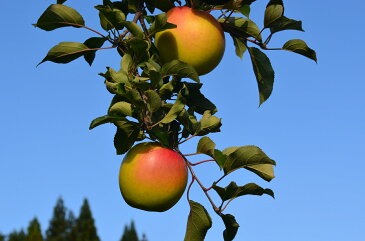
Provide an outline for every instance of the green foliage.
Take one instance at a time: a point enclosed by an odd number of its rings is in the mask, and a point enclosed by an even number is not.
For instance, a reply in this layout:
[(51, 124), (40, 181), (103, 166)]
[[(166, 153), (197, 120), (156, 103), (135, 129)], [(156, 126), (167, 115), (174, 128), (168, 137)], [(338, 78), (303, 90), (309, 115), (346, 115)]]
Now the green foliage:
[(208, 230), (210, 229), (212, 225), (212, 221), (206, 209), (199, 203), (191, 200), (189, 201), (190, 207), (190, 212), (188, 217), (188, 221), (184, 241), (204, 241), (206, 235)]
[(87, 199), (84, 199), (84, 201), (80, 211), (80, 213), (73, 228), (71, 232), (75, 233), (74, 241), (100, 241), (99, 237), (98, 237), (96, 228), (94, 224), (94, 220), (88, 203)]
[(38, 27), (44, 30), (49, 31), (59, 28), (64, 27), (70, 26), (77, 27), (77, 28), (82, 27), (85, 23), (82, 16), (75, 10), (74, 9), (64, 5), (60, 4), (51, 4), (40, 17), (37, 22), (34, 26)]
[(28, 227), (27, 232), (26, 240), (29, 241), (42, 241), (44, 240), (43, 237), (40, 224), (37, 219), (38, 218), (34, 218), (30, 223)]
[(46, 241), (68, 241), (68, 235), (71, 229), (71, 228), (67, 219), (67, 211), (61, 198), (59, 198), (53, 211), (53, 216), (51, 220), (48, 228), (46, 231)]
[(18, 233), (18, 231), (14, 231), (9, 234), (7, 240), (8, 241), (26, 241), (26, 235), (24, 231), (22, 230), (21, 229)]
[[(232, 172), (241, 169), (252, 172), (266, 181), (270, 181), (275, 177), (273, 166), (277, 164), (258, 147), (250, 145), (227, 148), (221, 151), (207, 135), (221, 131), (222, 121), (216, 114), (218, 110), (216, 105), (206, 97), (202, 90), (203, 85), (196, 70), (189, 64), (176, 60), (162, 62), (157, 49), (154, 45), (155, 33), (168, 29), (177, 28), (175, 24), (169, 23), (167, 11), (175, 6), (175, 0), (148, 0), (144, 1), (130, 0), (114, 1), (104, 0), (102, 4), (95, 6), (98, 11), (101, 28), (107, 33), (101, 33), (85, 25), (83, 18), (77, 11), (64, 5), (64, 1), (58, 1), (47, 8), (38, 20), (36, 26), (47, 31), (69, 26), (88, 29), (99, 36), (92, 36), (83, 42), (62, 42), (50, 49), (46, 56), (41, 62), (68, 63), (82, 56), (91, 66), (99, 49), (115, 49), (122, 58), (119, 71), (108, 67), (105, 73), (98, 74), (104, 79), (105, 87), (112, 95), (111, 102), (106, 112), (91, 122), (89, 129), (108, 123), (115, 125), (114, 146), (118, 155), (128, 152), (135, 143), (147, 139), (157, 142), (180, 153), (178, 146), (196, 136), (201, 136), (195, 154), (205, 154), (213, 159), (193, 164), (186, 160), (187, 165), (193, 177), (192, 182), (196, 181), (208, 198), (214, 210), (221, 218), (226, 228), (223, 233), (224, 240), (233, 240), (237, 233), (239, 225), (233, 215), (223, 213), (228, 204), (237, 197), (248, 195), (275, 195), (271, 189), (261, 187), (253, 183), (239, 186), (233, 181), (226, 187), (218, 187), (218, 182)], [(249, 19), (255, 0), (230, 1), (224, 0), (193, 1), (195, 8), (210, 11), (218, 9), (226, 9), (217, 20), (224, 31), (232, 37), (236, 55), (242, 59), (245, 53), (249, 54), (258, 87), (260, 105), (269, 99), (274, 88), (275, 72), (270, 60), (268, 50), (284, 50), (296, 53), (317, 61), (316, 53), (301, 39), (288, 40), (282, 47), (271, 48), (270, 44), (271, 38), (278, 32), (290, 30), (303, 31), (302, 22), (284, 16), (284, 4), (282, 0), (269, 0), (260, 25)], [(77, 240), (98, 240), (91, 213), (86, 202), (83, 207), (80, 216), (77, 220), (70, 214), (66, 219), (62, 201), (57, 205), (47, 233), (47, 241)], [(189, 199), (190, 185), (187, 193), (190, 206), (185, 241), (203, 241), (212, 223), (211, 219), (206, 209), (200, 204)], [(192, 166), (214, 160), (224, 175), (207, 188), (203, 186), (193, 171)], [(139, 241), (133, 222), (130, 227), (126, 226), (121, 241)], [(216, 205), (207, 192), (211, 190), (216, 191), (221, 200), (221, 205)], [(156, 8), (164, 12), (157, 15), (153, 15)], [(83, 236), (79, 233), (79, 229), (85, 230)], [(134, 14), (133, 20), (128, 14)], [(186, 1), (187, 6), (193, 2)], [(66, 236), (59, 235), (66, 232)]]

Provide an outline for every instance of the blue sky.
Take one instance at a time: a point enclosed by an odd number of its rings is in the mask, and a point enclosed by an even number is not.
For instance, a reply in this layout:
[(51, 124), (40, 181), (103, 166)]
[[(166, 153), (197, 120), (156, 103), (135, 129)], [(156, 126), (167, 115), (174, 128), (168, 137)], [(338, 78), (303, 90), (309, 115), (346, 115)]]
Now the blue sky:
[[(279, 33), (272, 41), (272, 47), (279, 47), (288, 39), (301, 38), (317, 51), (319, 64), (293, 53), (278, 51), (268, 53), (276, 72), (276, 80), (272, 97), (258, 109), (257, 88), (248, 55), (241, 60), (235, 56), (232, 42), (228, 36), (225, 55), (220, 65), (212, 73), (202, 77), (204, 94), (216, 104), (219, 111), (217, 115), (223, 118), (222, 132), (210, 135), (219, 148), (251, 144), (260, 146), (270, 157), (277, 161), (276, 177), (272, 182), (267, 183), (242, 170), (225, 179), (223, 185), (234, 179), (240, 184), (256, 182), (275, 191), (276, 200), (266, 197), (246, 197), (233, 201), (226, 212), (234, 214), (241, 226), (236, 240), (265, 241), (362, 241), (365, 234), (365, 199), (364, 178), (365, 160), (364, 155), (365, 117), (364, 98), (365, 78), (363, 73), (365, 48), (362, 40), (365, 36), (363, 18), (364, 2), (356, 1), (286, 1), (286, 16), (303, 21), (304, 32)], [(35, 215), (40, 220), (43, 230), (47, 227), (57, 198), (62, 196), (66, 206), (78, 213), (84, 197), (89, 199), (100, 237), (104, 241), (119, 240), (124, 225), (134, 218), (138, 231), (146, 233), (150, 241), (183, 240), (188, 212), (188, 204), (185, 197), (170, 211), (163, 213), (149, 213), (131, 208), (125, 204), (119, 192), (117, 177), (122, 156), (116, 156), (112, 141), (115, 129), (111, 124), (88, 131), (90, 120), (104, 114), (112, 97), (104, 88), (103, 79), (96, 74), (103, 71), (107, 65), (118, 69), (120, 58), (114, 50), (99, 52), (92, 69), (81, 59), (67, 65), (48, 63), (36, 66), (52, 46), (62, 41), (83, 41), (93, 35), (85, 30), (66, 28), (47, 33), (31, 26), (52, 1), (3, 1), (0, 19), (2, 24), (0, 66), (2, 75), (0, 85), (0, 233), (6, 233), (26, 226)], [(190, 197), (206, 205), (213, 219), (213, 227), (208, 233), (206, 241), (220, 241), (224, 225), (212, 211), (198, 187), (194, 187)], [(102, 1), (71, 1), (67, 3), (84, 15), (87, 25), (99, 29), (97, 13), (91, 6)], [(216, 166), (207, 164), (195, 169), (206, 185), (220, 175)], [(266, 1), (259, 1), (253, 6), (252, 17), (255, 21), (261, 19)], [(198, 139), (193, 139), (181, 148), (186, 153), (193, 153)], [(204, 160), (200, 157), (191, 160)]]

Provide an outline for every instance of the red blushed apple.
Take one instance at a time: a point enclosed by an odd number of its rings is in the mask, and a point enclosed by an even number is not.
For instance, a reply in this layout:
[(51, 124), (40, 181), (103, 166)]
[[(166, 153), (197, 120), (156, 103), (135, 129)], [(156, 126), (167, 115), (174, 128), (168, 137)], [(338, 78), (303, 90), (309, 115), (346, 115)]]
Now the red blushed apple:
[(159, 51), (161, 60), (164, 63), (171, 61), (176, 59), (189, 64), (193, 66), (199, 75), (203, 75), (213, 70), (219, 63), (223, 56), (225, 48), (225, 40), (224, 33), (220, 24), (214, 17), (207, 12), (197, 10), (187, 7), (177, 7), (170, 9), (167, 13), (167, 21), (178, 26), (172, 29), (169, 29), (156, 33), (155, 38), (155, 45)]
[(120, 190), (124, 199), (130, 206), (147, 211), (155, 211), (162, 212), (167, 210), (174, 206), (179, 200), (184, 192), (187, 184), (188, 173), (184, 158), (178, 153), (173, 150), (163, 147), (156, 143), (147, 142), (138, 144), (132, 148), (126, 155), (123, 160), (120, 168), (119, 181)]

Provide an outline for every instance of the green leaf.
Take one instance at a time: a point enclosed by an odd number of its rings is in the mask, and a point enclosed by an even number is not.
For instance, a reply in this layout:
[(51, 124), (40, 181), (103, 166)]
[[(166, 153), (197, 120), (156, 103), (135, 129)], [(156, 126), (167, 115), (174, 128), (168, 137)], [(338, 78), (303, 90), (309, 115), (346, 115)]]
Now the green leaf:
[(57, 4), (62, 4), (68, 0), (57, 0)]
[(120, 122), (116, 122), (117, 128), (118, 126), (117, 131), (114, 138), (114, 145), (116, 149), (116, 153), (117, 155), (121, 155), (127, 152), (139, 138), (140, 134), (140, 128), (137, 123), (136, 123), (129, 121), (118, 121)]
[[(245, 168), (255, 173), (267, 181), (269, 181), (273, 178), (266, 178), (272, 174), (267, 172), (265, 175), (261, 175), (262, 168), (260, 167), (257, 168), (257, 165), (267, 164), (272, 165), (276, 165), (275, 161), (269, 158), (259, 147), (255, 146), (244, 146), (240, 147), (236, 147), (224, 149), (222, 153), (228, 156), (223, 168), (225, 174), (228, 174), (240, 168)], [(266, 167), (265, 172), (269, 171)], [(273, 172), (272, 175), (273, 177)]]
[(34, 26), (38, 27), (44, 30), (49, 31), (59, 28), (63, 27), (67, 27), (70, 26), (80, 28), (78, 27), (82, 27), (78, 25), (84, 25), (85, 23), (82, 17), (77, 11), (70, 7), (60, 4), (51, 4), (40, 17), (37, 22)]
[(106, 78), (109, 82), (116, 83), (121, 83), (127, 85), (129, 84), (128, 77), (128, 75), (122, 70), (121, 70), (117, 72), (113, 69), (109, 67), (107, 67), (107, 72), (104, 74), (98, 74)]
[(216, 144), (208, 137), (202, 137), (199, 141), (197, 147), (197, 153), (200, 153), (208, 155), (212, 157), (214, 157), (214, 152)]
[(269, 164), (257, 164), (259, 165), (255, 165), (247, 166), (246, 169), (256, 174), (262, 178), (267, 181), (271, 181), (274, 177), (275, 178), (274, 172), (273, 165)]
[(190, 65), (185, 63), (178, 60), (171, 60), (173, 61), (167, 63), (162, 66), (161, 71), (160, 70), (162, 78), (169, 76), (177, 76), (183, 78), (189, 78), (197, 82), (200, 82), (198, 74), (194, 68)]
[(174, 88), (174, 87), (176, 83), (174, 80), (172, 80), (167, 83), (163, 84), (159, 90), (158, 91), (158, 92), (162, 99), (166, 99), (165, 100), (170, 98), (173, 92)]
[(93, 120), (91, 123), (89, 128), (90, 130), (94, 128), (103, 124), (109, 123), (113, 123), (117, 121), (126, 120), (124, 117), (116, 116), (104, 115), (106, 116), (99, 117)]
[(148, 90), (144, 92), (147, 97), (147, 106), (150, 112), (153, 113), (160, 109), (161, 105), (162, 105), (162, 101), (159, 95), (156, 91), (152, 90)]
[(108, 5), (98, 5), (94, 7), (99, 11), (99, 13), (100, 23), (103, 29), (107, 31), (108, 31), (115, 28), (116, 29), (120, 30), (124, 28), (124, 24), (126, 17), (125, 15), (120, 9), (114, 8)]
[(185, 106), (186, 100), (182, 93), (184, 91), (185, 87), (181, 90), (180, 91), (177, 98), (175, 102), (169, 111), (165, 116), (160, 122), (161, 123), (169, 123), (176, 119), (177, 117), (184, 108)]
[(264, 27), (267, 28), (271, 27), (272, 24), (281, 17), (282, 17), (284, 13), (284, 9), (283, 2), (282, 0), (270, 0), (266, 8), (264, 18)]
[(253, 47), (248, 47), (249, 51), (253, 68), (256, 78), (258, 85), (260, 100), (260, 105), (266, 101), (270, 96), (272, 92), (273, 88), (275, 74), (270, 61), (268, 57), (262, 52), (257, 48)]
[(233, 215), (229, 214), (222, 214), (221, 217), (224, 223), (226, 228), (223, 233), (224, 241), (232, 241), (235, 237), (238, 231), (239, 225), (236, 221), (235, 217)]
[(149, 0), (145, 2), (148, 3), (153, 6), (161, 10), (162, 11), (166, 12), (170, 9), (176, 6), (169, 0)]
[(125, 53), (123, 57), (122, 56), (121, 66), (122, 70), (126, 73), (129, 73), (131, 68), (132, 68), (133, 64), (133, 60), (131, 55), (129, 53)]
[(124, 101), (120, 101), (111, 106), (108, 112), (109, 115), (116, 116), (133, 116), (132, 111), (132, 105), (129, 103)]
[(49, 61), (57, 63), (68, 63), (82, 56), (90, 50), (85, 44), (76, 42), (62, 42), (50, 49), (46, 56), (38, 65), (39, 65), (47, 61)]
[(215, 116), (211, 116), (213, 115), (209, 112), (211, 111), (205, 111), (202, 118), (199, 123), (200, 123), (200, 127), (199, 130), (196, 135), (201, 136), (205, 135), (209, 133), (215, 132), (219, 132), (220, 130), (221, 123), (221, 119)]
[(188, 135), (183, 138), (185, 138), (190, 134), (195, 134), (198, 128), (199, 128), (199, 124), (194, 114), (189, 112), (184, 109), (180, 112), (180, 113), (177, 119), (184, 127), (184, 131), (182, 131)]
[(317, 62), (316, 52), (312, 49), (307, 46), (307, 45), (303, 40), (299, 39), (294, 39), (286, 42), (282, 48), (289, 51), (294, 52), (309, 58)]
[(274, 33), (286, 30), (293, 30), (304, 31), (302, 28), (302, 23), (303, 22), (291, 19), (290, 19), (284, 16), (283, 16), (279, 18), (271, 25), (270, 30), (273, 35)]
[(250, 12), (251, 10), (249, 5), (245, 4), (242, 5), (242, 6), (238, 8), (238, 11), (248, 18), (250, 17)]
[(184, 241), (204, 241), (206, 235), (208, 230), (210, 229), (212, 225), (212, 221), (206, 209), (199, 203), (198, 203), (191, 200), (189, 201), (190, 207), (190, 212), (188, 218), (187, 226)]
[(235, 182), (231, 182), (227, 187), (223, 188), (216, 185), (213, 185), (213, 189), (215, 190), (222, 200), (223, 201), (232, 200), (238, 197), (246, 195), (254, 195), (261, 196), (265, 194), (266, 194), (274, 198), (274, 194), (272, 190), (267, 188), (268, 189), (265, 189), (254, 183), (249, 183), (243, 186), (238, 186)]
[(138, 64), (149, 60), (150, 58), (149, 49), (150, 45), (149, 42), (141, 39), (135, 38), (133, 38), (128, 41), (128, 44), (132, 47), (135, 58), (135, 63)]
[(149, 31), (148, 30), (150, 36), (153, 36), (155, 33), (168, 29), (176, 28), (177, 27), (175, 24), (169, 23), (167, 21), (167, 17), (166, 13), (162, 13), (155, 16), (155, 19), (150, 28)]
[(243, 41), (237, 38), (232, 35), (230, 36), (232, 37), (234, 44), (235, 48), (235, 52), (238, 57), (242, 59), (243, 58), (243, 54), (246, 52), (247, 48), (243, 42)]
[(262, 37), (260, 33), (260, 29), (258, 27), (254, 22), (249, 19), (238, 17), (229, 17), (227, 21), (226, 22), (226, 18), (222, 18), (218, 20), (223, 26), (224, 30), (236, 36), (248, 37), (252, 37), (255, 38), (260, 41), (262, 40)]
[[(83, 43), (90, 49), (102, 48), (100, 47), (102, 47), (106, 40), (105, 38), (101, 37), (92, 37), (88, 39)], [(88, 63), (91, 66), (95, 58), (96, 53), (96, 49), (95, 51), (90, 51), (84, 54), (84, 57), (85, 59)]]
[(144, 37), (144, 34), (142, 29), (134, 22), (128, 21), (124, 21), (124, 25), (134, 37), (141, 39), (145, 38)]
[(198, 83), (189, 83), (185, 82), (185, 84), (189, 91), (189, 94), (187, 98), (187, 106), (188, 106), (194, 109), (195, 111), (196, 112), (200, 114), (204, 114), (204, 112), (208, 110), (213, 114), (217, 112), (217, 109), (215, 105), (200, 92), (200, 90), (202, 86), (202, 84)]

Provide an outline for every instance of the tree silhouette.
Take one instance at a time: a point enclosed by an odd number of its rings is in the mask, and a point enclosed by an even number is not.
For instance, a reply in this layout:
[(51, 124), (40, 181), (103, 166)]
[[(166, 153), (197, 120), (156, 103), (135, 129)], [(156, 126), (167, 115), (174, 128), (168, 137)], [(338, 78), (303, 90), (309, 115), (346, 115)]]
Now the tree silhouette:
[(143, 234), (142, 240), (139, 240), (137, 232), (135, 226), (134, 221), (131, 221), (131, 222), (130, 226), (126, 225), (125, 224), (124, 231), (122, 237), (120, 241), (147, 241), (146, 236), (147, 235)]
[(26, 241), (26, 235), (24, 231), (22, 230), (21, 229), (18, 233), (18, 231), (14, 231), (9, 234), (8, 239), (7, 241)]
[(67, 211), (64, 205), (62, 198), (59, 198), (54, 209), (52, 219), (50, 220), (50, 224), (46, 232), (46, 241), (70, 241), (68, 239), (70, 231), (70, 227), (69, 222), (66, 218), (66, 213)]
[(72, 236), (74, 236), (74, 241), (100, 241), (100, 240), (97, 234), (97, 230), (95, 226), (93, 217), (88, 203), (87, 199), (84, 199), (83, 205), (82, 205), (79, 216), (76, 221), (76, 224), (71, 232)]
[(26, 236), (26, 241), (44, 241), (43, 236), (41, 230), (40, 224), (37, 219), (38, 218), (34, 218), (30, 223), (27, 230), (28, 232)]

